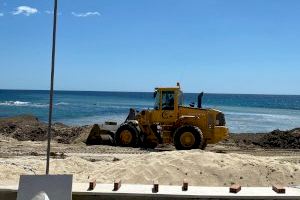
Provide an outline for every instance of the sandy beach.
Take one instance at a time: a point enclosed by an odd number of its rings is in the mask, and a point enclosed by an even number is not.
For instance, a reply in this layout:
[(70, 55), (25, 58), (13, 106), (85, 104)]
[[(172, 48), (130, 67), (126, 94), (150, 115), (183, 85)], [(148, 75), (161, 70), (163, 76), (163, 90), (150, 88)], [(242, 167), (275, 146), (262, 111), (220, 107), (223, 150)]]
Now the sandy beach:
[[(246, 186), (269, 186), (274, 183), (286, 185), (300, 185), (300, 150), (297, 146), (300, 138), (289, 144), (290, 148), (286, 145), (285, 140), (281, 138), (281, 143), (277, 140), (273, 148), (270, 142), (277, 135), (283, 136), (281, 132), (265, 134), (232, 134), (229, 139), (218, 144), (208, 146), (204, 151), (199, 149), (187, 151), (176, 151), (173, 146), (161, 146), (154, 150), (118, 147), (103, 145), (88, 146), (82, 142), (77, 140), (87, 127), (68, 127), (61, 124), (53, 126), (56, 130), (52, 144), (51, 155), (50, 173), (57, 174), (74, 174), (74, 182), (86, 182), (91, 178), (96, 178), (98, 183), (110, 183), (116, 178), (120, 178), (124, 183), (145, 184), (151, 184), (153, 180), (158, 180), (160, 184), (173, 185), (180, 185), (183, 179), (188, 179), (191, 185), (208, 186), (226, 186), (236, 183)], [(0, 185), (17, 184), (20, 174), (45, 174), (46, 144), (43, 137), (34, 141), (28, 137), (37, 133), (42, 136), (44, 132), (44, 124), (30, 118), (20, 120), (0, 121)], [(20, 126), (24, 128), (23, 132), (29, 131), (26, 137), (20, 137)], [(63, 131), (66, 135), (60, 134), (59, 130)], [(291, 132), (297, 135), (296, 129)], [(12, 132), (9, 126), (14, 127)]]

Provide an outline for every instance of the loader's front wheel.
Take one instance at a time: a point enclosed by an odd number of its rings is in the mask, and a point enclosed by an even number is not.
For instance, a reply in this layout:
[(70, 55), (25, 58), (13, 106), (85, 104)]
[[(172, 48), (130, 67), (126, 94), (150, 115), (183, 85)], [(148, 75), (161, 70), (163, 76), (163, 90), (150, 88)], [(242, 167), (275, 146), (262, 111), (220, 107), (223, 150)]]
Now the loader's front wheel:
[(127, 123), (123, 124), (118, 128), (118, 129), (115, 134), (115, 143), (117, 146), (132, 147), (137, 147), (138, 143), (138, 131), (135, 127), (130, 124), (125, 124)]
[(203, 141), (203, 136), (201, 131), (198, 127), (194, 126), (190, 126), (189, 125), (185, 126), (182, 126), (177, 129), (174, 134), (174, 138), (173, 138), (176, 149), (181, 150), (187, 150), (199, 148)]

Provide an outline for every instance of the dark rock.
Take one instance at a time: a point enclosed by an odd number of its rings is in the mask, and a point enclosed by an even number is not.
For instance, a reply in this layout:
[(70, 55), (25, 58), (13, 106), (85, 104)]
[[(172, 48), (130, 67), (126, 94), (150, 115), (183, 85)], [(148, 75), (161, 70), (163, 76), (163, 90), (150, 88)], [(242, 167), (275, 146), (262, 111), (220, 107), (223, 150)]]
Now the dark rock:
[[(0, 118), (0, 134), (5, 136), (14, 138), (20, 141), (42, 141), (47, 140), (48, 130), (48, 126), (45, 122), (40, 122), (36, 117), (28, 115), (22, 115), (18, 116), (9, 118)], [(65, 125), (61, 123), (54, 123), (52, 126), (51, 133), (52, 139), (64, 144), (72, 143), (82, 132), (86, 128), (80, 127), (72, 127)]]
[(31, 152), (30, 155), (34, 156), (38, 156), (39, 154), (36, 152)]
[(224, 143), (235, 143), (237, 146), (242, 147), (254, 145), (252, 146), (258, 146), (264, 148), (268, 148), (289, 149), (300, 149), (300, 128), (290, 130), (286, 131), (275, 130), (269, 133), (250, 133), (230, 134), (230, 136), (228, 140), (223, 142)]

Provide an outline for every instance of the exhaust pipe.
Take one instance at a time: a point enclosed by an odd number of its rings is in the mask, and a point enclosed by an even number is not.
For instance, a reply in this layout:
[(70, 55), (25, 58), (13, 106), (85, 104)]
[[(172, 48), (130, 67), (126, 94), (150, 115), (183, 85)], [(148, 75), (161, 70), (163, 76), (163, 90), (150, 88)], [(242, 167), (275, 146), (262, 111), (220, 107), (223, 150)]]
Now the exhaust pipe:
[(198, 108), (202, 108), (202, 100), (204, 93), (202, 92), (198, 95), (198, 99), (197, 106)]

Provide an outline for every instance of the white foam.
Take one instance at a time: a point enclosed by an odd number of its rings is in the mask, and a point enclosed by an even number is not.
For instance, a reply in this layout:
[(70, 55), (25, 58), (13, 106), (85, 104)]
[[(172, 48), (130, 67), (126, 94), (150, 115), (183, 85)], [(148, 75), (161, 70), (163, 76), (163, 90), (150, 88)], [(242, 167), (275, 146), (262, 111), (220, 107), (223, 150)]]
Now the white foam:
[[(35, 107), (39, 108), (48, 107), (49, 105), (50, 104), (36, 103), (21, 101), (2, 101), (4, 102), (0, 102), (0, 106), (22, 106)], [(57, 106), (62, 105), (69, 105), (69, 103), (65, 102), (60, 102), (53, 104)]]
[(69, 105), (69, 103), (65, 102), (59, 102), (54, 105)]
[(48, 105), (49, 104), (34, 103), (30, 102), (18, 101), (2, 101), (4, 102), (0, 102), (0, 106), (18, 106), (23, 107), (27, 106), (32, 107), (47, 107)]
[(13, 106), (22, 106), (30, 104), (30, 102), (16, 101), (3, 101), (5, 102), (0, 102), (0, 105)]
[(28, 105), (28, 106), (35, 107), (46, 107), (50, 106), (47, 104), (36, 103), (32, 104)]

